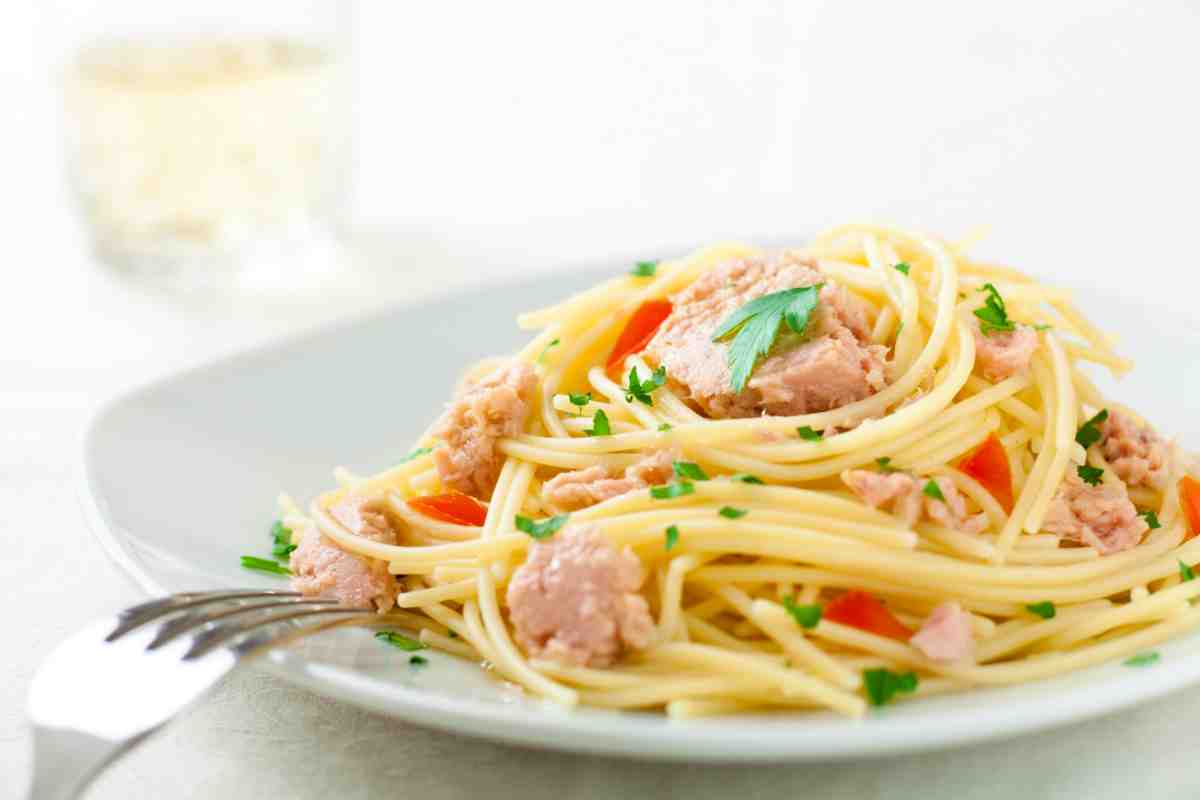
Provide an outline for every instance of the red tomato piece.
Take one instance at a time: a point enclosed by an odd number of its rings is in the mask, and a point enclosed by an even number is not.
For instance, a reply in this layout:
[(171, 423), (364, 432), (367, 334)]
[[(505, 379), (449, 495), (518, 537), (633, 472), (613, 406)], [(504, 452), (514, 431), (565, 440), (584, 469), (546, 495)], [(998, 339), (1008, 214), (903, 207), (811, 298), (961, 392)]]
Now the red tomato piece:
[(1014, 502), (1013, 486), (1010, 466), (1005, 449), (997, 436), (993, 433), (972, 453), (958, 465), (959, 470), (980, 483), (1000, 504), (1009, 514), (1013, 510)]
[(487, 512), (487, 508), (469, 496), (455, 492), (419, 497), (407, 501), (410, 508), (430, 518), (454, 524), (480, 527), (484, 525)]
[(611, 372), (615, 369), (620, 370), (626, 357), (644, 349), (663, 322), (671, 313), (673, 306), (668, 300), (650, 300), (641, 304), (633, 314), (618, 338), (606, 362), (606, 370)]
[(1179, 481), (1178, 488), (1181, 505), (1188, 523), (1189, 537), (1200, 535), (1200, 481), (1190, 476), (1185, 476)]
[(822, 618), (831, 621), (860, 629), (873, 634), (903, 641), (907, 641), (914, 633), (893, 615), (880, 600), (862, 590), (851, 590), (832, 601), (824, 608)]

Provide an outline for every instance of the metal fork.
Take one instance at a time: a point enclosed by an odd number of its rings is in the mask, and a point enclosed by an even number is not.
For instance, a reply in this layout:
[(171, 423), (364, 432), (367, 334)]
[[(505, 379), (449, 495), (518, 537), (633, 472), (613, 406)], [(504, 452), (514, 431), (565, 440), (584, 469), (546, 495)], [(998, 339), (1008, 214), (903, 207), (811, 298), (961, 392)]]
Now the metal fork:
[(338, 625), (379, 619), (372, 610), (339, 605), (333, 599), (305, 598), (291, 591), (236, 590), (180, 593), (147, 602), (91, 624), (58, 646), (36, 672), (29, 691), (28, 714), (34, 732), (34, 772), (29, 800), (64, 800), (77, 796), (102, 769), (149, 736), (201, 696), (238, 664), (263, 650)]

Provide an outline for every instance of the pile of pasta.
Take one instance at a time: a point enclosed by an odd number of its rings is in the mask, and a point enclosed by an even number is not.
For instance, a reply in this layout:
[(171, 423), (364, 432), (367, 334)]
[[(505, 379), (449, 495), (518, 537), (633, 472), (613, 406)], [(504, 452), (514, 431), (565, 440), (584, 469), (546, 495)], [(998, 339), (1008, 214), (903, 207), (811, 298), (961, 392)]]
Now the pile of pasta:
[[(536, 366), (541, 389), (525, 433), (498, 442), (505, 461), (480, 527), (435, 520), (414, 510), (407, 501), (443, 491), (430, 451), (440, 444), (428, 434), (405, 462), (369, 478), (337, 470), (338, 487), (304, 510), (282, 498), (285, 525), (315, 525), (345, 550), (387, 562), (404, 586), (386, 620), (411, 629), (425, 645), (485, 663), (503, 678), (557, 703), (620, 709), (659, 709), (681, 717), (762, 710), (826, 709), (856, 717), (882, 696), (907, 700), (933, 694), (1032, 681), (1114, 660), (1134, 658), (1200, 624), (1199, 583), (1180, 567), (1200, 562), (1200, 539), (1191, 538), (1177, 486), (1192, 462), (1174, 443), (1165, 489), (1130, 488), (1137, 509), (1155, 514), (1157, 525), (1132, 549), (1104, 556), (1090, 546), (1067, 546), (1039, 526), (1067, 470), (1090, 464), (1119, 482), (1098, 447), (1080, 447), (1075, 434), (1098, 410), (1118, 407), (1102, 395), (1080, 366), (1091, 362), (1121, 375), (1132, 367), (1061, 292), (1008, 267), (969, 259), (965, 247), (922, 234), (877, 226), (847, 226), (825, 232), (803, 248), (826, 275), (876, 307), (872, 339), (890, 348), (887, 387), (868, 398), (828, 411), (797, 416), (712, 420), (703, 416), (667, 385), (655, 392), (653, 405), (637, 402), (606, 368), (606, 359), (635, 308), (679, 292), (715, 264), (761, 252), (736, 243), (709, 247), (641, 274), (622, 275), (555, 305), (519, 316), (520, 327), (538, 332), (515, 357)], [(663, 447), (673, 447), (706, 473), (689, 494), (665, 497), (640, 489), (570, 514), (570, 524), (592, 523), (613, 546), (632, 549), (648, 571), (644, 592), (656, 625), (651, 645), (601, 669), (530, 659), (515, 645), (504, 607), (505, 585), (536, 541), (513, 525), (517, 516), (545, 519), (540, 486), (557, 473), (600, 464), (620, 469)], [(852, 496), (838, 477), (844, 470), (880, 465), (950, 480), (989, 524), (981, 534), (967, 534), (923, 521), (913, 526)], [(826, 605), (849, 590), (867, 593), (913, 630), (937, 605), (953, 600), (968, 612), (977, 650), (971, 663), (937, 663), (906, 641), (824, 617), (803, 625), (796, 608)], [(1029, 371), (992, 383), (974, 373), (975, 345), (969, 324), (985, 283), (997, 288), (1013, 318), (1037, 327), (1040, 340)], [(402, 544), (388, 545), (354, 536), (323, 511), (349, 492), (383, 496), (406, 527)], [(1012, 512), (957, 465), (992, 436), (1000, 441), (1012, 475)], [(599, 410), (608, 419), (609, 436), (586, 436)], [(649, 376), (654, 370), (636, 352), (621, 366)], [(810, 439), (795, 436), (801, 427), (835, 433)], [(734, 518), (717, 512), (728, 505), (749, 513)], [(664, 545), (664, 531), (673, 525), (677, 538)]]

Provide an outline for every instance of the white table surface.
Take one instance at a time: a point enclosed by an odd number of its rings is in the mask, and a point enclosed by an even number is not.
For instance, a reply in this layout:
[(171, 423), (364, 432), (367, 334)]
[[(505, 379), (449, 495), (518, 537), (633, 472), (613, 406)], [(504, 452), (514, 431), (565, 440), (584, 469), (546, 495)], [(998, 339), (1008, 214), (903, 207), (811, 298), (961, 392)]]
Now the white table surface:
[[(53, 21), (43, 21), (32, 41), (18, 20), (4, 40), (6, 89), (15, 113), (3, 173), (21, 200), (9, 205), (0, 298), (0, 583), (9, 595), (1, 606), (0, 799), (21, 796), (31, 755), (22, 710), (29, 675), (54, 643), (87, 618), (142, 599), (105, 559), (85, 527), (74, 498), (79, 430), (91, 406), (119, 388), (194, 362), (331, 319), (511, 272), (553, 269), (572, 257), (708, 240), (732, 233), (805, 231), (843, 218), (893, 220), (958, 234), (980, 221), (996, 225), (988, 250), (1047, 275), (1141, 292), (1163, 285), (1179, 298), (1199, 289), (1193, 245), (1200, 123), (1193, 103), (1200, 22), (1188, 4), (1015, 3), (981, 14), (956, 3), (913, 19), (910, 4), (753, 4), (739, 13), (711, 4), (618, 4), (584, 20), (520, 3), (496, 4), (491, 18), (458, 27), (463, 8), (364, 7), (359, 32), (358, 187), (353, 204), (372, 267), (332, 298), (207, 305), (155, 296), (116, 280), (91, 263), (60, 188), (52, 105), (37, 41), (53, 38)], [(99, 780), (89, 798), (317, 798), (521, 796), (567, 798), (623, 796), (929, 798), (1190, 798), (1199, 795), (1200, 688), (1084, 725), (945, 753), (849, 764), (738, 768), (643, 764), (524, 751), (423, 730), (326, 700), (246, 670)]]

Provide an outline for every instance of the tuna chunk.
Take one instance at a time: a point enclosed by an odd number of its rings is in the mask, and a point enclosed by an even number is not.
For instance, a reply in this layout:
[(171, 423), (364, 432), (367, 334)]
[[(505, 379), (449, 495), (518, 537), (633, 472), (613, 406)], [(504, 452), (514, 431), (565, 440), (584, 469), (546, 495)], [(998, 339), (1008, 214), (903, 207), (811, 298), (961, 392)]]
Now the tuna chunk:
[(623, 473), (600, 465), (580, 470), (561, 473), (543, 484), (542, 495), (547, 504), (557, 512), (577, 510), (638, 489), (668, 483), (673, 473), (672, 463), (678, 454), (670, 450), (660, 450), (626, 468)]
[(1143, 485), (1160, 489), (1164, 487), (1168, 477), (1168, 464), (1169, 450), (1167, 441), (1150, 426), (1140, 427), (1133, 417), (1118, 410), (1112, 410), (1100, 429), (1103, 436), (1102, 451), (1117, 475), (1128, 485)]
[(614, 662), (623, 649), (642, 649), (649, 644), (654, 626), (646, 600), (638, 593), (645, 576), (640, 560), (627, 548), (619, 552), (591, 526), (570, 526), (549, 540), (533, 545), (524, 564), (515, 571), (507, 589), (507, 603), (518, 643), (531, 655), (573, 665), (606, 666)]
[(1118, 484), (1101, 483), (1094, 487), (1081, 481), (1075, 470), (1070, 470), (1049, 505), (1041, 527), (1045, 531), (1057, 534), (1063, 539), (1095, 547), (1102, 555), (1134, 548), (1148, 529), (1147, 523), (1139, 516), (1124, 487)]
[[(387, 571), (387, 564), (380, 560), (361, 557), (343, 550), (332, 540), (322, 535), (315, 525), (309, 525), (290, 560), (290, 567), (293, 572), (292, 588), (307, 596), (327, 596), (352, 606), (369, 607), (373, 604), (383, 611), (392, 607), (397, 589), (395, 578)], [(386, 517), (379, 511), (375, 502), (361, 497), (350, 496), (329, 509), (330, 515), (358, 535), (388, 544), (396, 543), (396, 535)]]
[(923, 511), (926, 518), (944, 527), (972, 534), (980, 533), (988, 526), (986, 514), (969, 514), (965, 499), (950, 478), (940, 476), (932, 479), (942, 492), (945, 502), (925, 495), (923, 490), (930, 479), (917, 477), (905, 472), (884, 473), (867, 470), (849, 470), (842, 473), (842, 481), (868, 505), (874, 508), (884, 508), (899, 517), (911, 528), (920, 519)]
[[(673, 298), (674, 309), (645, 350), (649, 359), (665, 367), (672, 381), (711, 418), (746, 417), (760, 414), (789, 415), (829, 410), (867, 397), (883, 388), (886, 348), (869, 343), (872, 313), (871, 306), (825, 276), (812, 261), (790, 252), (773, 256), (734, 260), (714, 267)], [(712, 343), (713, 332), (732, 313), (757, 297), (787, 289), (823, 283), (818, 304), (804, 337), (783, 333), (770, 354), (757, 366), (745, 390), (735, 394), (731, 389), (727, 342)]]
[(1014, 331), (983, 333), (978, 319), (972, 316), (972, 325), (976, 346), (976, 365), (983, 377), (992, 382), (998, 382), (1028, 369), (1034, 352), (1039, 344), (1037, 333), (1031, 326), (1017, 324)]
[(949, 662), (962, 660), (974, 655), (974, 642), (970, 622), (970, 617), (956, 602), (947, 602), (935, 607), (916, 633), (910, 638), (909, 642), (931, 660)]
[(518, 435), (523, 429), (536, 392), (537, 377), (531, 365), (519, 362), (509, 362), (470, 385), (455, 399), (434, 428), (433, 435), (446, 443), (434, 451), (434, 460), (441, 480), (447, 487), (482, 499), (489, 498), (497, 480), (503, 460), (496, 448), (497, 439)]

